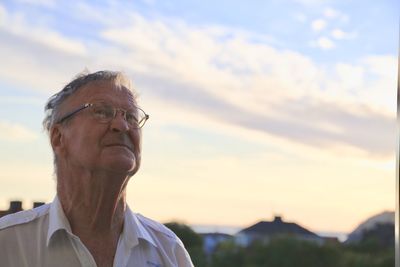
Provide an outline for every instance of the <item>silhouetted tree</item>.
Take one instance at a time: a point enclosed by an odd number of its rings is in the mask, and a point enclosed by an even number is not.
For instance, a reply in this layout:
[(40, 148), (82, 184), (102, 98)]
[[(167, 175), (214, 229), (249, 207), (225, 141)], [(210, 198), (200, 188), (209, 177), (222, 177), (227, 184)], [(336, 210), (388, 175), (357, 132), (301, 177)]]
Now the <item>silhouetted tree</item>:
[(181, 239), (192, 259), (193, 263), (196, 267), (201, 267), (206, 266), (206, 258), (205, 254), (203, 250), (203, 241), (201, 236), (195, 232), (187, 225), (175, 222), (172, 222), (164, 224), (169, 228)]
[(341, 244), (326, 244), (320, 245), (312, 242), (300, 240), (292, 237), (279, 237), (270, 241), (269, 243), (255, 242), (246, 247), (239, 246), (232, 241), (219, 244), (211, 258), (211, 267), (223, 267), (227, 266), (234, 267), (333, 267), (387, 267), (394, 266), (394, 248), (389, 248), (373, 253), (352, 247), (345, 246)]
[(254, 242), (247, 247), (243, 247), (237, 244), (233, 240), (223, 242), (217, 245), (216, 249), (207, 262), (205, 254), (203, 250), (203, 241), (201, 236), (197, 234), (187, 225), (176, 223), (169, 223), (165, 225), (176, 233), (182, 241), (187, 249), (196, 267), (294, 267), (390, 267), (394, 266), (394, 245), (391, 247), (391, 241), (385, 241), (385, 237), (390, 236), (392, 228), (385, 226), (365, 234), (363, 239), (357, 244), (348, 245), (340, 244), (324, 244), (320, 245), (312, 242), (301, 240), (288, 236), (283, 236), (273, 239), (269, 243), (261, 242)]
[(233, 241), (225, 241), (217, 245), (216, 249), (211, 258), (211, 262), (210, 266), (213, 267), (221, 267), (225, 266), (234, 267), (241, 267), (245, 266), (245, 252), (244, 248), (241, 247), (236, 245)]

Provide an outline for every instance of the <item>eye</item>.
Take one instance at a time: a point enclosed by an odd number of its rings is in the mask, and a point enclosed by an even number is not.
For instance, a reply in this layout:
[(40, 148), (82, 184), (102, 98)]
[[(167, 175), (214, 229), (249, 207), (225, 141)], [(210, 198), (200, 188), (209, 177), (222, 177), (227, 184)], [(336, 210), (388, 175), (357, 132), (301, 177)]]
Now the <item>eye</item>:
[(108, 119), (113, 118), (114, 114), (114, 111), (112, 107), (107, 105), (96, 105), (94, 106), (93, 107), (93, 113), (96, 118), (101, 119)]
[(126, 121), (131, 124), (137, 124), (136, 112), (134, 111), (127, 111), (126, 114)]

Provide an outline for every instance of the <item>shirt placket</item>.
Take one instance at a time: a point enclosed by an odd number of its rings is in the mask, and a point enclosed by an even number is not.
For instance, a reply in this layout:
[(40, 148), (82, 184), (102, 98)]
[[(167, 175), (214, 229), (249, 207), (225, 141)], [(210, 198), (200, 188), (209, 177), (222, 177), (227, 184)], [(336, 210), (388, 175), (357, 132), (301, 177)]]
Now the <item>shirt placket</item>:
[(97, 267), (97, 265), (93, 257), (89, 251), (84, 245), (81, 241), (77, 236), (70, 236), (72, 245), (82, 266), (85, 267)]

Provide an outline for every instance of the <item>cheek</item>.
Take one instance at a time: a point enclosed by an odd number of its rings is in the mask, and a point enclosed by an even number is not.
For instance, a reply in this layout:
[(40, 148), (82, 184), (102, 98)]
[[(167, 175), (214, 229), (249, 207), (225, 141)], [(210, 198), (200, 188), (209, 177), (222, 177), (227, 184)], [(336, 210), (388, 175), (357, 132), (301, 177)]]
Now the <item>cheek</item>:
[(69, 152), (75, 156), (80, 157), (86, 157), (89, 155), (93, 155), (98, 153), (98, 146), (99, 148), (97, 141), (99, 140), (98, 136), (91, 135), (89, 130), (83, 131), (85, 130), (81, 131), (75, 132), (68, 136), (68, 144)]
[(130, 136), (131, 142), (133, 143), (135, 150), (136, 151), (140, 153), (141, 147), (141, 145), (142, 135), (140, 130), (134, 130), (136, 131), (131, 131)]
[(132, 131), (129, 136), (134, 148), (134, 153), (137, 161), (139, 161), (136, 163), (140, 163), (141, 157), (141, 131)]

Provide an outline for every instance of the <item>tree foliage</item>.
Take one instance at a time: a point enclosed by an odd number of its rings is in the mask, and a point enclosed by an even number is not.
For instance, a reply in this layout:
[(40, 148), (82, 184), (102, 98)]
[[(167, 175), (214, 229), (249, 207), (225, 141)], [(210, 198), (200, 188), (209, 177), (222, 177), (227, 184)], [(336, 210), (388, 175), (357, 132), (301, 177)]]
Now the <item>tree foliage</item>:
[(164, 225), (174, 232), (181, 240), (190, 255), (194, 265), (197, 267), (201, 267), (206, 266), (206, 258), (203, 249), (203, 241), (201, 236), (195, 232), (187, 225), (175, 222), (171, 222)]
[(351, 247), (340, 244), (331, 244), (319, 245), (315, 243), (300, 240), (293, 238), (276, 238), (267, 244), (259, 242), (254, 243), (247, 247), (238, 247), (234, 242), (224, 243), (219, 246), (213, 255), (209, 266), (214, 267), (222, 267), (226, 266), (235, 267), (290, 267), (294, 266), (299, 267), (385, 267), (394, 266), (394, 248), (384, 248), (375, 250), (374, 253), (361, 249), (367, 245), (361, 243), (356, 246)]
[(357, 244), (347, 245), (341, 243), (333, 244), (328, 243), (322, 245), (307, 241), (300, 240), (292, 237), (278, 237), (267, 243), (259, 242), (255, 242), (246, 247), (242, 247), (231, 240), (220, 243), (212, 255), (205, 255), (203, 248), (203, 241), (201, 236), (193, 231), (189, 226), (177, 223), (169, 223), (165, 225), (176, 233), (182, 241), (190, 254), (195, 267), (294, 267), (390, 267), (394, 266), (394, 246), (389, 246), (376, 239), (373, 235), (368, 235)]

